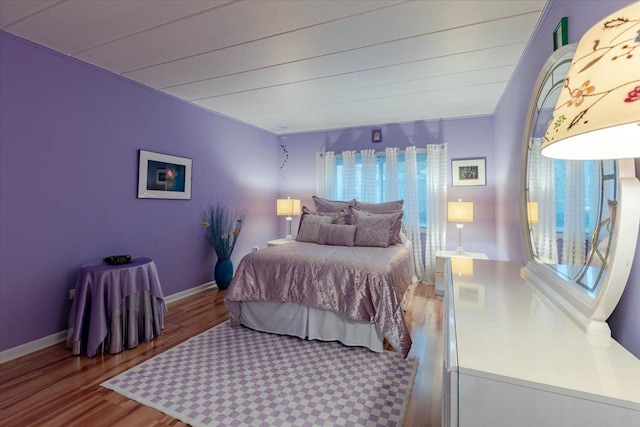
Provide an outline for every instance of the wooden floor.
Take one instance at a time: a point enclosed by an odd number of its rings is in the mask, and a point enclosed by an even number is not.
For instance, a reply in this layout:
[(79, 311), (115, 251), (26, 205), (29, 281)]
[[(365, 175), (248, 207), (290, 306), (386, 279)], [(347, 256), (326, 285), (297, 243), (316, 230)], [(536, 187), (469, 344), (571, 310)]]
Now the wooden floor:
[[(62, 343), (0, 365), (0, 424), (4, 426), (184, 426), (185, 424), (149, 407), (137, 403), (98, 385), (102, 382), (228, 319), (229, 315), (223, 303), (224, 291), (212, 289), (170, 304), (165, 320), (165, 329), (162, 336), (116, 355), (98, 356), (91, 359), (85, 356), (73, 357)], [(442, 305), (435, 297), (434, 287), (418, 284), (413, 286), (405, 316), (414, 342), (410, 353), (420, 359), (417, 375), (403, 426), (427, 427), (440, 425)]]

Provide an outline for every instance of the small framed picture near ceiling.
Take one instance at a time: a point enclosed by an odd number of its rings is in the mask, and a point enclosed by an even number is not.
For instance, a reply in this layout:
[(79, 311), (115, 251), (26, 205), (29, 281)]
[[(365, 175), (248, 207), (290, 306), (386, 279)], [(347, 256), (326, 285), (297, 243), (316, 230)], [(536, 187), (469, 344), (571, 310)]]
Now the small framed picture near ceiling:
[(171, 199), (191, 199), (191, 183), (192, 163), (191, 159), (185, 158), (142, 150), (139, 150), (138, 198)]
[(554, 51), (563, 46), (568, 44), (568, 17), (563, 17), (558, 24), (555, 29), (553, 33), (553, 47)]
[(451, 163), (452, 177), (452, 186), (482, 186), (486, 185), (486, 158), (475, 158), (473, 159), (452, 159)]
[(372, 141), (373, 143), (377, 143), (382, 142), (382, 134), (381, 129), (373, 129), (372, 132)]

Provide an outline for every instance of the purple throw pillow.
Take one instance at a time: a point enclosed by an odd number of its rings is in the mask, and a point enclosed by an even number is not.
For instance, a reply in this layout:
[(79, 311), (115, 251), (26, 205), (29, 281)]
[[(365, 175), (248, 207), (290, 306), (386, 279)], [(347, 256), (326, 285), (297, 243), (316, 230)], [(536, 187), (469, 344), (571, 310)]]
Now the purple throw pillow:
[(308, 214), (302, 216), (299, 229), (296, 238), (297, 241), (318, 243), (318, 239), (319, 229), (321, 224), (329, 224), (332, 222), (332, 218), (328, 216), (324, 216)]
[(375, 213), (387, 213), (401, 211), (403, 210), (404, 199), (399, 200), (377, 203), (356, 202), (355, 207), (364, 211)]
[(303, 206), (302, 211), (302, 215), (310, 214), (324, 216), (328, 216), (332, 218), (332, 224), (340, 224), (342, 225), (349, 224), (350, 218), (350, 214), (348, 209), (344, 209), (337, 212), (314, 212), (305, 206)]
[(377, 215), (386, 216), (392, 218), (392, 222), (389, 233), (388, 240), (388, 245), (395, 245), (401, 243), (402, 239), (400, 234), (402, 226), (402, 220), (403, 212), (399, 211), (380, 213), (365, 211), (351, 206), (350, 211), (350, 223), (357, 225), (360, 217), (367, 216), (379, 216)]
[(314, 196), (313, 197), (316, 212), (338, 212), (350, 206), (355, 206), (357, 200), (353, 199), (346, 201), (341, 201), (331, 200)]
[(389, 244), (389, 234), (394, 219), (389, 215), (374, 214), (364, 215), (356, 212), (355, 216), (356, 222), (355, 246), (382, 247), (387, 247)]
[(347, 246), (353, 247), (355, 242), (356, 225), (321, 224), (319, 228), (318, 243), (322, 245)]

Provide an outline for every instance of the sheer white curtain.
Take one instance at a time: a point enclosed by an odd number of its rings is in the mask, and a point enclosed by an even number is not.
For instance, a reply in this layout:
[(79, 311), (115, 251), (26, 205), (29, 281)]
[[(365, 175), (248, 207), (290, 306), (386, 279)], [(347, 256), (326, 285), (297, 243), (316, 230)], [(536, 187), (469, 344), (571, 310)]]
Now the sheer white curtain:
[(541, 155), (540, 150), (543, 139), (537, 138), (532, 141), (529, 160), (529, 175), (528, 179), (529, 193), (529, 202), (538, 202), (538, 224), (531, 224), (535, 252), (537, 257), (549, 263), (558, 264), (557, 230), (556, 221), (556, 199), (555, 172), (553, 159)]
[(361, 186), (360, 184), (361, 192), (360, 201), (372, 203), (377, 202), (379, 195), (378, 196), (379, 188), (377, 172), (378, 168), (375, 150), (371, 149), (361, 150), (362, 167), (361, 176)]
[(562, 254), (562, 263), (570, 265), (583, 265), (585, 261), (585, 246), (586, 242), (585, 227), (585, 177), (583, 161), (569, 160), (566, 163), (566, 184)]
[(588, 217), (588, 222), (586, 225), (586, 236), (590, 239), (598, 225), (599, 218), (598, 217), (597, 207), (600, 203), (602, 184), (602, 161), (585, 161), (586, 167), (590, 168), (591, 173), (585, 173), (585, 184), (584, 186), (587, 192), (584, 198), (588, 200), (587, 206), (590, 206), (591, 213)]
[(336, 186), (335, 183), (335, 172), (336, 168), (335, 153), (331, 151), (324, 153), (320, 152), (316, 153), (316, 174), (317, 178), (316, 183), (316, 192), (317, 196), (325, 198), (334, 199)]
[(342, 176), (343, 188), (343, 196), (345, 200), (356, 198), (356, 185), (357, 181), (356, 174), (356, 153), (353, 151), (346, 151), (342, 153), (343, 161), (343, 172)]
[(445, 249), (446, 243), (447, 218), (446, 213), (448, 178), (447, 168), (448, 162), (448, 154), (447, 143), (438, 145), (432, 144), (427, 144), (427, 154), (426, 165), (427, 169), (426, 182), (426, 220), (425, 243), (425, 274), (424, 281), (430, 283), (435, 283), (436, 261), (436, 251)]
[[(418, 162), (416, 147), (408, 147), (404, 152), (404, 162), (401, 161), (399, 149), (390, 147), (385, 149), (385, 158), (381, 164), (374, 150), (364, 150), (360, 152), (361, 165), (357, 164), (357, 154), (352, 151), (342, 152), (342, 175), (337, 177), (335, 153), (331, 152), (317, 154), (317, 196), (335, 199), (339, 193), (336, 187), (339, 181), (342, 186), (341, 199), (355, 198), (365, 202), (371, 202), (404, 199), (404, 214), (403, 219), (407, 236), (413, 244), (416, 275), (420, 281), (433, 283), (435, 278), (435, 255), (438, 250), (444, 249), (446, 240), (447, 159), (447, 144), (441, 145), (427, 145), (426, 163)], [(423, 247), (420, 213), (421, 207), (426, 214), (426, 229), (425, 244)], [(426, 194), (419, 194), (423, 183), (426, 188)], [(359, 171), (360, 180), (356, 177)], [(404, 184), (400, 181), (404, 176)], [(427, 205), (420, 206), (421, 202)]]
[(413, 245), (415, 269), (415, 273), (418, 279), (422, 281), (425, 275), (425, 270), (424, 259), (422, 255), (422, 246), (420, 229), (418, 195), (418, 170), (417, 163), (416, 148), (413, 146), (405, 149), (405, 191), (404, 212), (403, 219), (405, 223), (406, 234)]
[(386, 163), (385, 190), (388, 200), (396, 200), (400, 199), (398, 166), (397, 153), (399, 148), (391, 147), (387, 147), (385, 150)]

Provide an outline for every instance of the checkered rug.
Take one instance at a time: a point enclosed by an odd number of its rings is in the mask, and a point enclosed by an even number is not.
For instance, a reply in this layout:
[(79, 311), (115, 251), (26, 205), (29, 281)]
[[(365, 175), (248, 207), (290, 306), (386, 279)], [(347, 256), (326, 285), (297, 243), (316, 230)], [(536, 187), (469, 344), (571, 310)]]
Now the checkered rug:
[(392, 352), (375, 353), (363, 348), (347, 347), (335, 342), (308, 341), (297, 338), (260, 333), (243, 327), (231, 328), (227, 321), (103, 383), (103, 386), (141, 403), (152, 407), (193, 426), (401, 426), (415, 377), (418, 360), (412, 357), (404, 359)]

